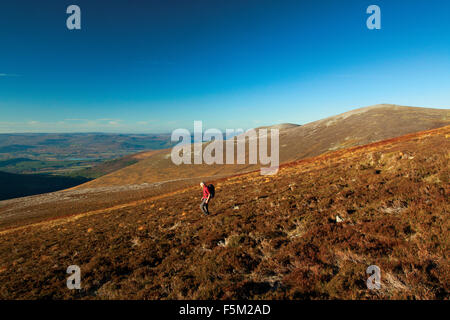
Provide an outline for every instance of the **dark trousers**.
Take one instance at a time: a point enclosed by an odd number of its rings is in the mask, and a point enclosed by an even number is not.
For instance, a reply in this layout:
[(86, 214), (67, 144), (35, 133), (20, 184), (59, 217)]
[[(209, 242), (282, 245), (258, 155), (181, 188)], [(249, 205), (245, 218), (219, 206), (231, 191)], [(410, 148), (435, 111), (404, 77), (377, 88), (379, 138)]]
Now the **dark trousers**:
[(209, 214), (208, 207), (208, 203), (206, 203), (206, 200), (208, 199), (202, 199), (202, 204), (201, 202), (200, 207), (203, 213), (205, 214)]

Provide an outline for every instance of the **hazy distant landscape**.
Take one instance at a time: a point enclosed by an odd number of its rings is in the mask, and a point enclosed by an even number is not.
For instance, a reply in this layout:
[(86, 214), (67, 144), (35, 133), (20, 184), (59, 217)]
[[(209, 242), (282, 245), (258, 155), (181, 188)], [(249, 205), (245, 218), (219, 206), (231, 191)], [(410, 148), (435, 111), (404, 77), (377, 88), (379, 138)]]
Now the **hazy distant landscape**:
[(36, 134), (32, 133), (24, 133), (22, 134), (0, 134), (0, 160), (6, 160), (16, 158), (25, 158), (33, 160), (50, 161), (68, 161), (83, 162), (112, 159), (125, 155), (145, 150), (160, 149), (169, 147), (172, 145), (170, 141), (170, 134), (118, 134), (96, 133), (40, 133)]
[(172, 145), (169, 134), (116, 134), (94, 133), (39, 134), (26, 133), (22, 134), (0, 134), (0, 173), (2, 180), (2, 185), (0, 189), (0, 200), (21, 196), (24, 196), (59, 190), (71, 187), (137, 162), (137, 160), (125, 156), (145, 150), (154, 150), (167, 148)]

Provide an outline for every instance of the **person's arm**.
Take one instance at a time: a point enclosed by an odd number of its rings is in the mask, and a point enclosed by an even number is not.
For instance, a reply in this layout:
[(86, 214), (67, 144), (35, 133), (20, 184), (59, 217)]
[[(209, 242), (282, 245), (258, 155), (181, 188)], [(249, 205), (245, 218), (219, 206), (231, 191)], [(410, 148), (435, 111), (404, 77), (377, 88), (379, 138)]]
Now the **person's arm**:
[(206, 201), (204, 202), (208, 203), (210, 199), (211, 195), (211, 194), (208, 188), (206, 188), (206, 191), (208, 195)]

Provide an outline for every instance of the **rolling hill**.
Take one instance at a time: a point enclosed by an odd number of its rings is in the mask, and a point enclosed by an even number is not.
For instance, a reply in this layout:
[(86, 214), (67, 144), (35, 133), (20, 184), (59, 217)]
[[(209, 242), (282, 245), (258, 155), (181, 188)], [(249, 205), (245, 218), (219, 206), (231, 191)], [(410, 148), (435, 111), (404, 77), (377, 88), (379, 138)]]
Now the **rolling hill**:
[[(398, 106), (394, 105), (377, 105), (351, 111), (335, 116), (303, 125), (288, 124), (273, 126), (280, 130), (280, 162), (284, 163), (354, 146), (362, 145), (414, 132), (436, 128), (450, 124), (450, 110)], [(88, 188), (129, 185), (198, 177), (225, 176), (246, 172), (258, 169), (260, 165), (181, 165), (177, 166), (172, 163), (170, 156), (171, 149), (166, 149), (150, 153), (141, 153), (141, 160), (132, 165), (79, 186), (78, 188)]]

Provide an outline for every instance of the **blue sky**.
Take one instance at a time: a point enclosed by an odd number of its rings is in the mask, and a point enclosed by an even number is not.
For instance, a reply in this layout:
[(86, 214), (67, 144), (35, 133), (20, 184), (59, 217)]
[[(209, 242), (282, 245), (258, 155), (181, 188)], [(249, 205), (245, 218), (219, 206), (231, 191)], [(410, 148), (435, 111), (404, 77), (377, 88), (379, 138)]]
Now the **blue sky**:
[[(176, 128), (192, 129), (194, 120), (204, 120), (204, 127), (227, 128), (246, 128), (284, 122), (305, 123), (360, 107), (382, 103), (450, 109), (450, 2), (445, 0), (388, 0), (295, 1), (279, 0), (164, 0), (154, 1), (16, 0), (0, 2), (0, 132), (169, 132)], [(381, 9), (382, 30), (369, 30), (366, 26), (366, 7), (376, 3)], [(66, 7), (76, 3), (81, 9), (81, 30), (67, 30), (66, 25)]]

